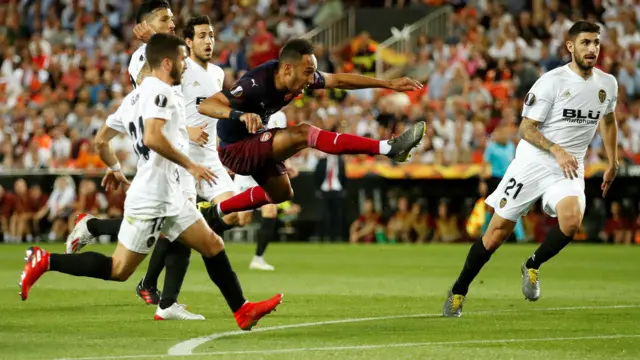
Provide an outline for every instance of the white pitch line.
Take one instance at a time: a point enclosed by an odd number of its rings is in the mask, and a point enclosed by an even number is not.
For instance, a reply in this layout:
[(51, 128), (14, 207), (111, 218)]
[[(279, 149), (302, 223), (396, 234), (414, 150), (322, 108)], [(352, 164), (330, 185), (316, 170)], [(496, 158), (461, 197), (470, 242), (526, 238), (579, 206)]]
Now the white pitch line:
[[(523, 338), (515, 339), (490, 339), (468, 340), (452, 341), (430, 342), (395, 343), (368, 345), (337, 346), (329, 347), (319, 347), (261, 350), (229, 351), (206, 352), (184, 355), (182, 356), (204, 356), (227, 355), (268, 354), (277, 354), (303, 352), (339, 351), (360, 350), (367, 350), (389, 348), (416, 347), (459, 345), (510, 343), (562, 341), (604, 340), (634, 338), (640, 338), (640, 334), (616, 334), (612, 335), (603, 335), (572, 337)], [(174, 355), (162, 354), (160, 355), (144, 355), (101, 357), (92, 357), (65, 359), (59, 360), (88, 360), (105, 359), (146, 358), (151, 357), (158, 358), (171, 357)]]
[[(258, 328), (249, 332), (240, 330), (218, 333), (206, 336), (190, 339), (175, 345), (169, 349), (168, 354), (151, 354), (89, 357), (56, 359), (60, 360), (94, 360), (159, 358), (179, 356), (190, 356), (236, 354), (289, 352), (361, 349), (384, 347), (399, 347), (456, 344), (471, 344), (480, 341), (481, 343), (502, 342), (538, 341), (547, 340), (551, 341), (572, 339), (579, 340), (596, 339), (600, 338), (607, 339), (612, 337), (596, 337), (533, 339), (476, 340), (445, 342), (434, 342), (376, 345), (357, 347), (352, 346), (344, 347), (312, 348), (270, 350), (240, 351), (197, 353), (192, 353), (195, 348), (207, 342), (224, 337), (240, 335), (247, 335), (252, 333), (297, 328), (346, 323), (413, 318), (428, 318), (441, 317), (440, 313), (435, 314), (422, 314), (400, 315), (360, 318), (351, 318), (318, 322), (313, 322)], [(464, 314), (479, 315), (486, 315), (503, 313), (520, 312), (588, 310), (638, 308), (640, 305), (611, 305), (607, 306), (588, 306), (541, 308), (493, 310), (483, 311), (467, 312)], [(640, 335), (611, 335), (619, 337), (640, 337)], [(406, 345), (408, 344), (420, 344), (418, 345)]]
[[(399, 315), (378, 317), (356, 318), (316, 322), (302, 323), (260, 328), (258, 328), (250, 332), (242, 331), (234, 331), (219, 333), (187, 340), (177, 344), (170, 348), (168, 352), (169, 355), (191, 355), (197, 347), (207, 342), (229, 336), (244, 335), (251, 333), (287, 329), (337, 324), (384, 320), (399, 319), (421, 317), (426, 318), (441, 317), (441, 313), (435, 314)], [(592, 306), (570, 307), (545, 308), (535, 309), (509, 309), (469, 312), (464, 314), (495, 314), (509, 312), (536, 311), (564, 311), (575, 310), (598, 309), (636, 308), (640, 305), (614, 305), (610, 306)]]

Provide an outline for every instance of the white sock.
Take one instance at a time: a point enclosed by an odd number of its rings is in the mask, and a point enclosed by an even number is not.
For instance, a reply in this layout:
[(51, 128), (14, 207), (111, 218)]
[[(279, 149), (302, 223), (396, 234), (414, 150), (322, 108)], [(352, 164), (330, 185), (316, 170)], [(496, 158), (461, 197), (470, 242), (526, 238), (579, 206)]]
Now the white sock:
[(221, 209), (220, 204), (219, 202), (216, 206), (215, 204), (217, 213), (218, 214), (220, 218), (221, 217), (225, 216), (226, 214), (225, 215)]
[(389, 153), (391, 149), (391, 145), (386, 142), (388, 141), (380, 141), (379, 144), (379, 150), (380, 154), (385, 155)]
[(260, 256), (254, 255), (253, 261), (259, 262), (263, 262), (264, 260), (262, 256)]

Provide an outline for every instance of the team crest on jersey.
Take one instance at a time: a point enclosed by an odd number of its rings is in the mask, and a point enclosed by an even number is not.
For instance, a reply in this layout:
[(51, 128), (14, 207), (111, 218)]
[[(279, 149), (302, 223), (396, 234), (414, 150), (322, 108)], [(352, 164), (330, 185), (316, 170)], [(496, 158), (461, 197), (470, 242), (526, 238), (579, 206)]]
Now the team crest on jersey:
[(155, 99), (155, 103), (158, 107), (163, 108), (167, 106), (168, 99), (167, 98), (167, 97), (161, 94), (158, 94)]
[(606, 99), (606, 95), (607, 95), (605, 90), (604, 89), (600, 89), (598, 93), (599, 102), (604, 103), (605, 99)]
[(236, 97), (240, 97), (243, 93), (243, 88), (240, 86), (236, 86), (230, 90), (230, 94)]
[(505, 205), (506, 207), (507, 200), (506, 198), (502, 198), (500, 201), (499, 206), (500, 208), (504, 208)]
[(156, 241), (156, 239), (154, 236), (150, 236), (147, 240), (147, 247), (152, 248)]
[(267, 142), (272, 137), (272, 133), (267, 131), (261, 135), (260, 140), (262, 142)]
[(533, 93), (529, 93), (525, 96), (524, 103), (527, 106), (532, 106), (534, 103), (535, 105), (536, 98), (534, 94)]

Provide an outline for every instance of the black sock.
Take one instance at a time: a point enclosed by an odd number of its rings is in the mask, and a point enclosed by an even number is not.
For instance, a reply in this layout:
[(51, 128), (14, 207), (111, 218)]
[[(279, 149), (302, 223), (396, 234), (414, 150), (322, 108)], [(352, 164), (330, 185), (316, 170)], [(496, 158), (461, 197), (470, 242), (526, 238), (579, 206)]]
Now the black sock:
[(233, 225), (225, 223), (221, 217), (217, 221), (213, 222), (212, 226), (211, 227), (214, 232), (219, 235), (222, 236), (224, 232), (233, 228), (237, 225)]
[(219, 253), (212, 257), (202, 257), (204, 261), (207, 271), (211, 279), (218, 287), (225, 298), (229, 306), (233, 313), (240, 309), (246, 301), (237, 277), (231, 266), (231, 265), (224, 249)]
[(189, 265), (191, 249), (182, 243), (176, 240), (170, 244), (166, 259), (166, 268), (164, 284), (159, 305), (161, 309), (165, 309), (176, 303)]
[(167, 254), (169, 250), (171, 243), (169, 240), (164, 237), (160, 237), (157, 242), (150, 259), (147, 271), (143, 279), (143, 284), (142, 284), (144, 288), (157, 288), (158, 279), (161, 273), (165, 266), (166, 262)]
[(87, 221), (87, 229), (92, 235), (96, 237), (104, 235), (108, 235), (117, 238), (123, 218), (116, 218), (114, 219), (92, 219)]
[(270, 241), (276, 237), (277, 231), (277, 218), (270, 218), (264, 217), (262, 221), (261, 227), (258, 232), (258, 237), (256, 250), (255, 255), (258, 256), (263, 256)]
[(486, 262), (488, 262), (493, 253), (493, 252), (486, 249), (481, 239), (478, 239), (471, 247), (462, 270), (458, 278), (452, 288), (452, 293), (459, 295), (466, 295), (470, 284), (480, 271)]
[(111, 280), (112, 264), (112, 258), (100, 253), (94, 252), (82, 252), (84, 253), (70, 254), (51, 254), (50, 257), (49, 270), (56, 271), (63, 273), (76, 276), (89, 277), (107, 280)]
[(560, 229), (559, 224), (558, 224), (549, 231), (544, 242), (538, 248), (532, 256), (527, 260), (526, 265), (527, 268), (538, 269), (544, 263), (549, 260), (557, 254), (567, 245), (571, 242), (573, 238), (564, 234)]

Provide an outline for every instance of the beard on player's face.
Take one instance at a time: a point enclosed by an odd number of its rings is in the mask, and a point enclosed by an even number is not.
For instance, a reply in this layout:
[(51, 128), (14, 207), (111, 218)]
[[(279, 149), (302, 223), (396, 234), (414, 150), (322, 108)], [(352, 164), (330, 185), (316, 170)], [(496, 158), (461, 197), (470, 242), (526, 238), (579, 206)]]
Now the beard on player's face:
[(597, 58), (598, 54), (588, 54), (588, 53), (581, 56), (577, 55), (579, 54), (574, 54), (575, 63), (581, 70), (586, 71), (593, 69), (596, 63)]
[(207, 52), (206, 48), (209, 46), (201, 45), (198, 47), (198, 51), (194, 51), (194, 54), (196, 58), (200, 61), (205, 63), (209, 61), (212, 57), (212, 53), (211, 51)]
[(171, 70), (169, 74), (172, 80), (174, 86), (176, 86), (181, 84), (182, 71), (183, 70), (178, 67), (178, 63), (174, 62)]

